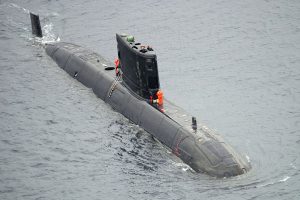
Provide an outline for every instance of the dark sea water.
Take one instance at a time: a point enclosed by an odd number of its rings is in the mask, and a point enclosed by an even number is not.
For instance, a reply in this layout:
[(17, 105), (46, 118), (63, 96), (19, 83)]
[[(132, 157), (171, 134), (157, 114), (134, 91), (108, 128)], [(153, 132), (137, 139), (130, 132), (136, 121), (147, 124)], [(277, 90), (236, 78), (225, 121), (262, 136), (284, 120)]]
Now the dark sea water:
[[(84, 1), (26, 0), (0, 0), (0, 199), (125, 199), (249, 199), (300, 199), (300, 6), (300, 0), (250, 0), (238, 1), (228, 0), (196, 1), (106, 1), (88, 0)], [(136, 40), (151, 44), (157, 52), (161, 86), (167, 98), (190, 112), (209, 127), (215, 129), (238, 151), (249, 158), (253, 167), (246, 175), (225, 179), (218, 179), (202, 174), (195, 173), (141, 129), (113, 110), (88, 89), (70, 77), (46, 55), (41, 43), (58, 40), (75, 43), (90, 48), (112, 61), (117, 55), (115, 33), (132, 33)], [(45, 36), (41, 41), (31, 36), (29, 10), (39, 14)]]

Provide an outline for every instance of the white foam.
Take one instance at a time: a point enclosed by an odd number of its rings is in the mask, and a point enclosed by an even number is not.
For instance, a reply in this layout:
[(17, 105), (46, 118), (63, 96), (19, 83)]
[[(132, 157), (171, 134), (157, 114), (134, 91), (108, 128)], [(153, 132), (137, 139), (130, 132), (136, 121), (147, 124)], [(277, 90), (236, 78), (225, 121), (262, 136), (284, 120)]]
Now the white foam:
[(247, 155), (245, 156), (248, 162), (249, 164), (250, 162), (250, 157)]
[(188, 165), (184, 163), (178, 162), (174, 162), (175, 166), (181, 168), (182, 171), (189, 171), (187, 170), (193, 171), (193, 169)]
[(41, 41), (42, 44), (54, 42), (56, 42), (60, 41), (60, 38), (53, 33), (53, 24), (51, 23), (44, 25), (42, 29), (43, 29), (43, 37)]
[(23, 10), (23, 12), (28, 13), (29, 13), (29, 10), (18, 5), (13, 3), (10, 4), (10, 5), (15, 8), (20, 9), (18, 10)]
[(278, 181), (279, 182), (284, 182), (288, 180), (289, 179), (291, 178), (289, 176), (285, 176), (284, 178)]
[(263, 187), (276, 184), (279, 183), (285, 182), (289, 179), (291, 178), (288, 176), (284, 176), (283, 178), (277, 181), (269, 182), (265, 184), (262, 184), (255, 187)]

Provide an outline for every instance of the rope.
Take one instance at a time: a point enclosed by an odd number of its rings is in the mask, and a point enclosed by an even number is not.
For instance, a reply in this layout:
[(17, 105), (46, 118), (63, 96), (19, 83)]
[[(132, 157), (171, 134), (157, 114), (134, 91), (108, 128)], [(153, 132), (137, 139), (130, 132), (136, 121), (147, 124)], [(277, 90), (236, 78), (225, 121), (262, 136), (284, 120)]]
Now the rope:
[(113, 84), (110, 89), (108, 97), (110, 98), (112, 94), (112, 93), (115, 89), (120, 80), (120, 76), (117, 76), (115, 79), (114, 83)]

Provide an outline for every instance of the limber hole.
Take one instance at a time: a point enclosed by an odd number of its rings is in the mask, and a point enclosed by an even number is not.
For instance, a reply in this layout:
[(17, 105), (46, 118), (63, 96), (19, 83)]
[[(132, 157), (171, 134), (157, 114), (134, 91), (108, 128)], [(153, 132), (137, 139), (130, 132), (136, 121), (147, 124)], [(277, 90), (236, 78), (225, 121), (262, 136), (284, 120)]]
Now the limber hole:
[(105, 67), (105, 70), (108, 70), (106, 71), (110, 70), (114, 70), (116, 68), (112, 67)]

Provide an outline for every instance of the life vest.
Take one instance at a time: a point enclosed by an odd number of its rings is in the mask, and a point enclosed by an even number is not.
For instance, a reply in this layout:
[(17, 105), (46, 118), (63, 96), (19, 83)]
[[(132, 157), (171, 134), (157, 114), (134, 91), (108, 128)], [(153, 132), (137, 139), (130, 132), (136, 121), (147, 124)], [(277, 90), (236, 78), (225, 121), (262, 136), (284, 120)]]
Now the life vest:
[(120, 72), (119, 73), (120, 61), (117, 57), (114, 62), (115, 64), (115, 70), (116, 76), (118, 76)]
[(163, 105), (163, 92), (160, 90), (158, 90), (156, 94), (157, 98), (157, 101), (158, 105)]

